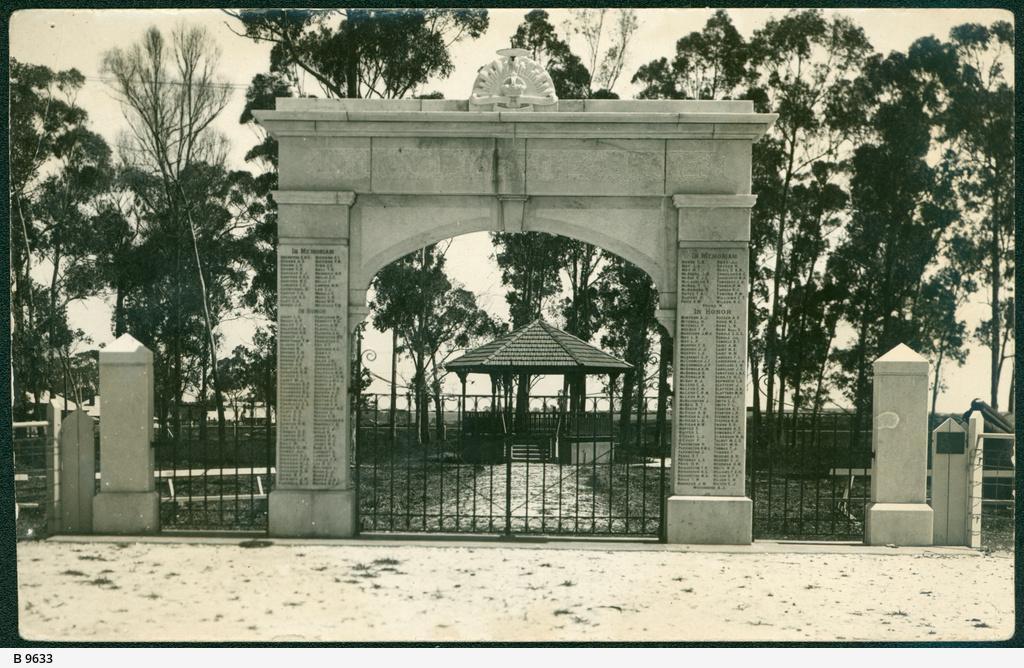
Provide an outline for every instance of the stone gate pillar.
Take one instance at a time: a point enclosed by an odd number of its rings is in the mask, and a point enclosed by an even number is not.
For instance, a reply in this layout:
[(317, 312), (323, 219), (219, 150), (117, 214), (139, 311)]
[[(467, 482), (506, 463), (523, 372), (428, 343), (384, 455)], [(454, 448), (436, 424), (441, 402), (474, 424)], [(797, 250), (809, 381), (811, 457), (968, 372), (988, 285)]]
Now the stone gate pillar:
[(745, 494), (745, 398), (750, 210), (757, 198), (751, 195), (676, 195), (673, 200), (678, 212), (677, 296), (675, 342), (672, 474), (672, 496), (667, 500), (666, 517), (668, 543), (750, 544), (752, 538), (752, 502)]
[(269, 534), (282, 537), (348, 537), (355, 533), (356, 493), (352, 486), (349, 468), (351, 439), (348, 421), (349, 329), (348, 325), (349, 211), (356, 198), (353, 192), (279, 191), (273, 194), (278, 206), (278, 295), (277, 422), (276, 481), (269, 499)]

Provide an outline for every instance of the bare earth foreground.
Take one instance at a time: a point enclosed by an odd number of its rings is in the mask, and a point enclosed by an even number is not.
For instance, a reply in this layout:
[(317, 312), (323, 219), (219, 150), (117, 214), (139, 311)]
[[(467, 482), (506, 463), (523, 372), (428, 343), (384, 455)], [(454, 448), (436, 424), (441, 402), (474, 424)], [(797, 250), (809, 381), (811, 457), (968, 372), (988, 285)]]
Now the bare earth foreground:
[(237, 540), (117, 542), (99, 539), (87, 542), (22, 542), (18, 547), (20, 630), (26, 639), (78, 641), (582, 641), (871, 640), (886, 641), (993, 640), (1009, 638), (1013, 630), (1013, 558), (1008, 552), (989, 556), (964, 550), (756, 543), (753, 547), (699, 550), (657, 545), (554, 543), (544, 547), (487, 543), (289, 542), (244, 549)]

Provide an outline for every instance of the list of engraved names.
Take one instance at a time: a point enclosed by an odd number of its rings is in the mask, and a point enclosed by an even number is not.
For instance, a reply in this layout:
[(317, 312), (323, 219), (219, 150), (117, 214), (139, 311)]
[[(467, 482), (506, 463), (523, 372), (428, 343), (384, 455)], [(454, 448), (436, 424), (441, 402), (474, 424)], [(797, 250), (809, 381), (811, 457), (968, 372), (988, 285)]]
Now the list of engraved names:
[(744, 408), (747, 262), (747, 250), (743, 248), (684, 248), (679, 249), (677, 372), (677, 386), (681, 394), (675, 457), (677, 494), (704, 494), (743, 495), (745, 419)]
[(282, 244), (279, 248), (278, 283), (278, 370), (278, 485), (305, 488), (333, 488), (342, 484), (344, 471), (343, 448), (346, 428), (344, 363), (347, 348), (345, 320), (347, 304), (347, 256), (345, 246), (309, 246)]

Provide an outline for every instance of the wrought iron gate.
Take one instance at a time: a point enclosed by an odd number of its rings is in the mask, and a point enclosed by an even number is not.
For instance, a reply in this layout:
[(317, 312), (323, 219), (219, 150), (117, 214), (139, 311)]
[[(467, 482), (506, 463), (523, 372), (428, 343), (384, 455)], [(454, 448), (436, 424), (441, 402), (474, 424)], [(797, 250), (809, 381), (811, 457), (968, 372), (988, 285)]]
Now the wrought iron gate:
[(161, 531), (223, 531), (266, 532), (268, 528), (268, 495), (274, 484), (275, 428), (263, 418), (238, 419), (227, 423), (223, 434), (204, 408), (193, 406), (182, 406), (177, 422), (172, 419), (156, 430), (154, 475), (161, 502)]
[(590, 398), (582, 415), (569, 421), (557, 408), (557, 397), (534, 397), (518, 429), (511, 428), (510, 417), (493, 409), (490, 396), (470, 396), (463, 406), (460, 397), (430, 398), (425, 431), (411, 396), (397, 396), (394, 412), (388, 395), (363, 395), (357, 411), (355, 478), (359, 494), (360, 531), (506, 534), (661, 536), (668, 475), (666, 416), (659, 425), (646, 403), (625, 428), (609, 413), (606, 399)]

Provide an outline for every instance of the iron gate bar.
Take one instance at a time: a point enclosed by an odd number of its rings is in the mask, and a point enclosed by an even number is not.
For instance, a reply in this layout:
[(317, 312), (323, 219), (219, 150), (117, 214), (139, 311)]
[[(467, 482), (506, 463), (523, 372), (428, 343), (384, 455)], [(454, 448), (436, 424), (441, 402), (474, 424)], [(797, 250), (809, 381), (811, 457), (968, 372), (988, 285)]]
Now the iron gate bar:
[(504, 442), (506, 469), (505, 500), (505, 528), (504, 533), (510, 536), (512, 532), (511, 515), (511, 486), (512, 464), (511, 456), (512, 448), (512, 440), (506, 429), (505, 433)]
[[(456, 531), (461, 531), (461, 525), (460, 508), (461, 502), (461, 470), (463, 454), (463, 435), (462, 431), (463, 417), (462, 413), (463, 407), (464, 397), (460, 397), (457, 401), (456, 407), (458, 427), (458, 448), (456, 460)], [(442, 408), (442, 421), (444, 416), (444, 411)]]
[[(203, 523), (207, 524), (209, 516), (209, 493), (208, 470), (204, 465), (202, 474), (203, 488)], [(197, 444), (201, 449), (205, 458), (208, 448), (208, 435), (206, 430), (207, 426), (205, 423), (205, 413), (201, 417), (202, 421), (200, 426), (197, 425)], [(195, 420), (194, 413), (192, 413), (192, 419)], [(206, 438), (198, 438), (201, 436), (206, 436)]]
[(805, 452), (804, 443), (804, 439), (799, 438), (799, 419), (794, 406), (793, 417), (794, 442), (798, 442), (799, 452), (799, 463), (801, 467), (798, 478), (800, 483), (799, 496), (799, 512), (797, 522), (799, 534), (803, 534), (804, 530), (804, 521), (805, 509), (804, 505), (805, 495), (805, 483), (806, 479), (805, 472), (802, 468), (805, 461), (804, 456)]
[[(551, 442), (549, 439), (542, 461), (542, 481), (541, 486), (542, 490), (541, 499), (541, 533), (545, 533), (546, 517), (546, 474), (547, 464), (550, 457), (550, 448)], [(550, 417), (546, 415), (547, 411), (546, 400), (545, 401), (544, 412), (546, 417), (553, 418), (553, 413)], [(557, 435), (558, 426), (556, 422), (555, 429)]]
[[(251, 524), (255, 524), (256, 516), (255, 494), (256, 486), (256, 475), (254, 469), (256, 467), (250, 467), (249, 476), (249, 518)], [(254, 439), (250, 431), (250, 437), (248, 441), (249, 459), (250, 462), (255, 462), (255, 450)], [(268, 466), (266, 470), (268, 487), (267, 491), (269, 492), (271, 470)], [(268, 414), (268, 420), (270, 408), (268, 404), (264, 407)], [(268, 513), (267, 523), (269, 531), (269, 506)], [(269, 446), (265, 449), (269, 452)]]
[(846, 532), (848, 535), (851, 531), (851, 521), (854, 498), (854, 480), (852, 472), (853, 469), (852, 464), (853, 441), (855, 429), (849, 429), (847, 437), (847, 461), (850, 465), (847, 475), (847, 480), (848, 500), (844, 512), (846, 519)]
[[(395, 468), (394, 455), (396, 447), (397, 429), (398, 425), (397, 402), (397, 395), (394, 402), (389, 403), (389, 432), (388, 436), (389, 448), (389, 511), (388, 515), (389, 521), (389, 529), (394, 531), (395, 515), (394, 509), (395, 499)], [(377, 526), (376, 521), (374, 526)]]
[[(591, 492), (591, 523), (590, 534), (596, 533), (596, 491), (598, 477), (597, 476), (597, 414), (597, 400), (595, 397), (595, 404), (594, 419), (592, 422), (592, 451)], [(612, 436), (609, 436), (610, 441)]]
[[(372, 468), (373, 494), (371, 508), (373, 526), (377, 526), (377, 521), (379, 501), (378, 492), (378, 483), (379, 437), (380, 437), (379, 430), (380, 421), (379, 414), (379, 396), (374, 396), (373, 439)], [(359, 444), (357, 441), (356, 450), (357, 471), (361, 469), (359, 462)], [(357, 484), (357, 495), (362, 488)], [(360, 521), (357, 525), (361, 530), (361, 515)], [(357, 440), (359, 432), (359, 425), (357, 425)], [(358, 501), (357, 505), (361, 505), (361, 497)]]
[(820, 532), (820, 493), (821, 479), (820, 474), (821, 470), (821, 434), (816, 428), (817, 415), (815, 414), (812, 420), (811, 427), (811, 433), (814, 439), (814, 447), (816, 455), (815, 462), (815, 506), (814, 527), (816, 533)]
[[(405, 483), (406, 495), (406, 529), (411, 531), (412, 503), (412, 491), (412, 483), (410, 465), (410, 456), (404, 456), (403, 459), (406, 484)], [(407, 435), (413, 435), (412, 428), (412, 405), (411, 396), (406, 394), (407, 404)]]
[[(192, 456), (192, 442), (190, 409), (188, 409), (189, 415), (186, 419), (187, 459), (191, 468), (193, 459)], [(189, 524), (193, 525), (193, 480), (190, 475), (188, 482), (189, 495), (188, 500), (188, 510)]]
[[(238, 470), (239, 452), (239, 441), (238, 416), (236, 412), (233, 432), (234, 450), (235, 475), (234, 480), (235, 503), (234, 512), (235, 522), (241, 525), (241, 517), (239, 501), (240, 483)], [(250, 521), (251, 519), (251, 510), (250, 512)]]
[[(834, 535), (836, 531), (836, 516), (838, 509), (836, 499), (836, 475), (830, 475), (831, 483), (831, 501), (832, 511), (830, 515), (830, 532)], [(832, 452), (838, 452), (838, 419), (833, 414), (832, 423)]]
[[(220, 524), (223, 525), (224, 521), (224, 505), (223, 501), (224, 497), (223, 493), (224, 489), (223, 462), (223, 439), (221, 436), (221, 430), (220, 417), (218, 414), (218, 423), (217, 427), (218, 431), (218, 457), (220, 461), (221, 468), (221, 472), (219, 476), (218, 486), (219, 490), (219, 516)], [(204, 410), (203, 417), (204, 423), (206, 420), (206, 415)]]
[(790, 483), (790, 475), (792, 455), (792, 448), (787, 448), (785, 435), (784, 431), (785, 427), (785, 413), (780, 401), (780, 418), (778, 422), (777, 435), (783, 449), (785, 465), (783, 469), (783, 514), (782, 519), (783, 527), (782, 529), (784, 534), (788, 535), (789, 519), (789, 504), (788, 506)]

